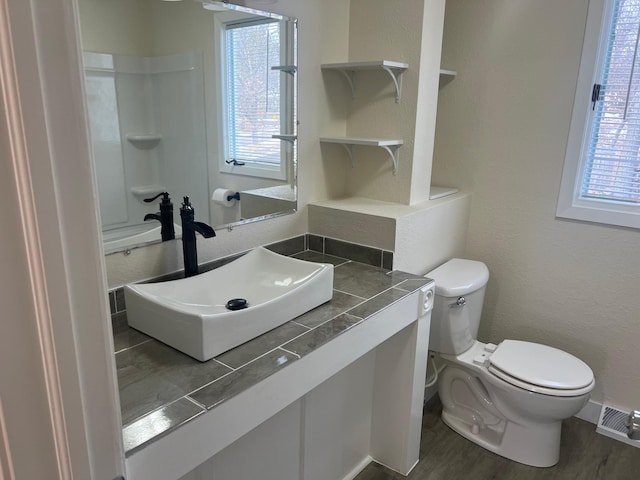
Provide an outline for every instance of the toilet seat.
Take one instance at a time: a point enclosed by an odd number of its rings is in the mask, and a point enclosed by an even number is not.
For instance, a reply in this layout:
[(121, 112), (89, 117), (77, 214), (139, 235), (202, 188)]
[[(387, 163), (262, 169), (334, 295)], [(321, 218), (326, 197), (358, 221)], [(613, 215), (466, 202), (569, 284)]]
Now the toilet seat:
[(544, 345), (528, 342), (512, 340), (504, 340), (488, 358), (488, 371), (495, 376), (515, 386), (532, 392), (555, 396), (579, 396), (591, 391), (594, 383), (593, 373), (589, 367), (579, 359), (568, 353), (558, 349)]

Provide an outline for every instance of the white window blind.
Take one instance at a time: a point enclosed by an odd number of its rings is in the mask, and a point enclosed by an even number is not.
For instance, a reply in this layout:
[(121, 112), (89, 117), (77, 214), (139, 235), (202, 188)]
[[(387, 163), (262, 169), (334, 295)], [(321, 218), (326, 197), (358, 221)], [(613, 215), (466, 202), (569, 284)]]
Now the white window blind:
[(226, 65), (228, 101), (227, 116), (227, 161), (260, 163), (268, 167), (270, 165), (279, 167), (281, 159), (281, 141), (271, 137), (280, 133), (280, 72), (270, 67), (280, 65), (280, 23), (269, 19), (265, 21), (230, 24), (226, 25)]
[(600, 83), (594, 84), (592, 92), (592, 107), (593, 111), (591, 132), (587, 149), (580, 194), (582, 198), (603, 200), (635, 205), (640, 205), (640, 55), (638, 50), (640, 37), (640, 0), (614, 0), (611, 22), (601, 72)]

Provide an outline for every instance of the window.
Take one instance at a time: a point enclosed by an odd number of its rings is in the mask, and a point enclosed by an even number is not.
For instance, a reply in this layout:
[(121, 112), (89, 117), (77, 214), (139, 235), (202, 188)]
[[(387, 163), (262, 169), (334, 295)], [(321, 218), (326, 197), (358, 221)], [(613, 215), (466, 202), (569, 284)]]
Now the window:
[(590, 4), (577, 89), (561, 187), (557, 215), (562, 217), (636, 228), (640, 227), (640, 0), (592, 0)]
[(225, 102), (224, 125), (224, 163), (220, 170), (239, 174), (286, 180), (288, 147), (277, 137), (292, 121), (286, 117), (291, 109), (283, 105), (290, 96), (286, 95), (287, 82), (281, 71), (283, 52), (284, 36), (282, 22), (272, 18), (232, 22), (224, 24), (224, 51), (222, 72), (223, 96)]

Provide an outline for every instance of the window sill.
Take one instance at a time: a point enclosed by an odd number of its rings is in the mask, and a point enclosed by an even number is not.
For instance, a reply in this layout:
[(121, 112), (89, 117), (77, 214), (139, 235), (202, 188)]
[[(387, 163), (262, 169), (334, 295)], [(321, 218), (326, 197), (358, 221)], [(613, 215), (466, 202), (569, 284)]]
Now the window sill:
[(247, 161), (244, 165), (229, 165), (225, 164), (218, 167), (220, 173), (246, 176), (269, 179), (286, 181), (287, 179), (286, 173), (281, 168), (275, 167), (271, 168), (257, 164), (253, 164)]
[(640, 206), (618, 204), (614, 202), (587, 200), (578, 200), (572, 203), (574, 204), (564, 205), (559, 201), (556, 217), (615, 226), (640, 229)]

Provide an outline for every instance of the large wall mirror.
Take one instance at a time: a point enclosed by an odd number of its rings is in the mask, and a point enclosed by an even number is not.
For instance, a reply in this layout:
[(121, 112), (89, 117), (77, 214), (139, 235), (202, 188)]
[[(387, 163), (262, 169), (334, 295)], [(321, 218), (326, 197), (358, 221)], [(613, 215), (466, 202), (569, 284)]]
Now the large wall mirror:
[[(176, 233), (180, 233), (178, 209), (183, 196), (190, 196), (197, 218), (215, 227), (229, 227), (295, 211), (297, 203), (296, 169), (297, 113), (296, 89), (297, 21), (292, 18), (209, 0), (78, 0), (91, 135), (98, 182), (98, 191), (105, 252), (112, 253), (160, 241), (160, 223), (154, 220), (143, 221), (146, 214), (157, 212), (160, 199), (148, 204), (143, 201), (166, 191), (170, 193), (173, 202)], [(239, 200), (228, 195), (239, 192)]]

